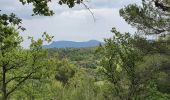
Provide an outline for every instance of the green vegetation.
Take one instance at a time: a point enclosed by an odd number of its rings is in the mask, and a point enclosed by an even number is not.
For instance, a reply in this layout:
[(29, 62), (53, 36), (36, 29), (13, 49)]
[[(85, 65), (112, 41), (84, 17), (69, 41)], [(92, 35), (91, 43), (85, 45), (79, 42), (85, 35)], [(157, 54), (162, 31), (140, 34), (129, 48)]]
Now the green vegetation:
[(96, 61), (98, 58), (97, 54), (96, 56), (95, 53), (96, 48), (70, 48), (60, 49), (55, 48), (47, 50), (49, 51), (49, 56), (55, 55), (59, 55), (57, 56), (61, 59), (64, 58), (68, 59), (74, 64), (79, 67), (88, 68), (96, 68)]
[[(34, 14), (31, 15), (37, 15), (52, 16), (54, 14), (53, 9), (52, 11), (49, 7), (49, 3), (53, 1), (51, 0), (19, 0), (23, 5), (28, 4), (32, 4), (33, 6), (33, 10)], [(58, 2), (59, 5), (63, 5), (64, 4), (68, 6), (70, 8), (71, 8), (75, 6), (75, 4), (79, 4), (83, 3), (84, 5), (83, 0), (59, 0), (54, 2)]]
[[(42, 35), (42, 39), (34, 40), (33, 37), (29, 37), (31, 43), (29, 49), (25, 49), (21, 47), (23, 39), (18, 33), (26, 29), (21, 26), (21, 19), (17, 18), (15, 14), (8, 15), (6, 14), (0, 14), (0, 88), (0, 99), (3, 100), (170, 100), (170, 34), (169, 36), (170, 28), (170, 5), (168, 0), (158, 1), (160, 0), (142, 0), (142, 6), (137, 6), (136, 4), (130, 5), (120, 10), (120, 15), (131, 25), (137, 28), (140, 32), (133, 35), (129, 33), (121, 33), (114, 28), (112, 28), (113, 37), (105, 40), (104, 44), (93, 48), (79, 48), (75, 49), (71, 48), (63, 49), (43, 49), (42, 45), (44, 41), (50, 42), (54, 38), (45, 33)], [(23, 4), (28, 3), (33, 3), (33, 10), (35, 14), (46, 15), (51, 15), (54, 13), (49, 10), (47, 3), (52, 0), (20, 0)], [(58, 4), (66, 4), (70, 7), (72, 7), (76, 4), (82, 3), (82, 0), (60, 0)], [(157, 39), (149, 40), (143, 37), (149, 34), (150, 35), (160, 34)], [(144, 36), (138, 35), (142, 33)]]

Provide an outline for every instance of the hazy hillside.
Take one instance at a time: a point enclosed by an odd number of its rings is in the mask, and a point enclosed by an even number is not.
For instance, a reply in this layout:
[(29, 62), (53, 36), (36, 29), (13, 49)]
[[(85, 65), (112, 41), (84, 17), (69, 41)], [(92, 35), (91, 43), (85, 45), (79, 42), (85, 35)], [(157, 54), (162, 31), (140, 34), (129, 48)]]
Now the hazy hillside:
[(102, 42), (95, 40), (92, 40), (83, 42), (67, 41), (55, 41), (48, 45), (45, 45), (42, 47), (47, 48), (76, 48), (91, 47), (95, 47), (102, 43)]

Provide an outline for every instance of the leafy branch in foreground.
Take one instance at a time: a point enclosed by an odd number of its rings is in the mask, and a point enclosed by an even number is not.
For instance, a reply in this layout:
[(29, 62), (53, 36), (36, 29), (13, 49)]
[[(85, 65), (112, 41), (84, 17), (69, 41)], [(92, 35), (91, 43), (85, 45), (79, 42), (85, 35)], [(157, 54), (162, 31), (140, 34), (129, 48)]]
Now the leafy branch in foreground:
[[(5, 15), (0, 16), (2, 17), (5, 19), (0, 19), (0, 65), (0, 76), (2, 80), (0, 80), (0, 85), (2, 96), (2, 100), (7, 100), (10, 96), (13, 93), (18, 89), (28, 80), (36, 80), (41, 78), (41, 74), (39, 74), (40, 69), (41, 69), (45, 66), (43, 62), (47, 61), (45, 60), (46, 53), (42, 48), (43, 39), (38, 39), (36, 42), (33, 38), (31, 39), (32, 43), (29, 50), (24, 50), (20, 45), (23, 40), (21, 36), (19, 36), (18, 29), (14, 28), (17, 27), (21, 23), (20, 20), (17, 20), (18, 18), (14, 17), (11, 18), (17, 19), (16, 20), (12, 20), (10, 17), (10, 16), (3, 17)], [(48, 42), (53, 38), (51, 37), (45, 33), (44, 33), (43, 37), (44, 35), (45, 40), (48, 40)]]
[[(115, 93), (121, 100), (133, 100), (137, 94), (136, 94), (138, 90), (137, 89), (137, 88), (139, 84), (137, 82), (136, 71), (135, 73), (137, 62), (139, 62), (142, 60), (142, 56), (140, 54), (139, 50), (138, 50), (134, 47), (132, 43), (134, 40), (134, 38), (128, 33), (122, 34), (119, 32), (114, 28), (113, 27), (112, 32), (116, 34), (112, 37), (114, 38), (106, 39), (105, 38), (105, 43), (104, 45), (99, 47), (99, 52), (102, 56), (102, 58), (100, 62), (101, 67), (100, 70), (108, 80), (110, 82), (113, 84)], [(127, 85), (122, 85), (125, 84)]]
[(166, 34), (170, 32), (170, 4), (169, 0), (142, 0), (142, 6), (140, 6), (136, 4), (131, 4), (120, 10), (120, 16), (122, 16), (125, 20), (126, 22), (132, 26), (136, 27), (141, 33), (148, 35), (162, 34)]
[[(34, 8), (33, 9), (34, 14), (32, 15), (39, 15), (52, 16), (54, 14), (53, 10), (50, 10), (48, 3), (53, 1), (51, 0), (19, 0), (23, 5), (32, 3)], [(74, 7), (76, 4), (80, 4), (84, 1), (82, 0), (59, 0), (58, 3), (58, 4), (62, 5), (65, 4), (70, 8)]]

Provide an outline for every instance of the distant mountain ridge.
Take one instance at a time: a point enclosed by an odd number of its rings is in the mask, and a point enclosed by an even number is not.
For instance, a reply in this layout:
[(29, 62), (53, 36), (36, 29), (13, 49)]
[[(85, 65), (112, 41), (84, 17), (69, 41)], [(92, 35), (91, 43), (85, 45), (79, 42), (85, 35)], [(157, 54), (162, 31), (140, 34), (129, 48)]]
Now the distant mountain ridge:
[(99, 45), (100, 44), (104, 44), (102, 42), (95, 40), (92, 40), (83, 42), (67, 41), (55, 41), (48, 45), (45, 45), (42, 47), (47, 48), (82, 48), (91, 47), (95, 47)]

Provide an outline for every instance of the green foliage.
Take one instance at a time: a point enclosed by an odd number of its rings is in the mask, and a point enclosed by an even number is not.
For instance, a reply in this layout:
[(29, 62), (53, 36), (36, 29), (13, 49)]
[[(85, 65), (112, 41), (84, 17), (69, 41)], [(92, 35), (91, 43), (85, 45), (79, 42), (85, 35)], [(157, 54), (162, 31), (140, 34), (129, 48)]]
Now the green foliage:
[(55, 78), (60, 81), (64, 84), (68, 83), (69, 79), (73, 77), (76, 71), (76, 69), (73, 64), (70, 64), (67, 59), (64, 59), (60, 61), (55, 64), (56, 68), (56, 73)]
[(73, 64), (79, 67), (88, 68), (96, 68), (96, 62), (98, 58), (97, 54), (96, 56), (95, 53), (95, 49), (97, 48), (72, 48), (60, 49), (55, 48), (51, 49), (48, 49), (49, 58), (50, 57), (51, 57), (56, 54), (58, 54), (58, 57), (61, 59), (65, 58), (70, 60)]
[(169, 6), (168, 0), (142, 0), (142, 6), (139, 6), (135, 4), (131, 4), (120, 10), (120, 16), (122, 16), (128, 24), (129, 24), (135, 27), (144, 34), (150, 35), (155, 34), (165, 34), (170, 31), (169, 29), (170, 11), (170, 10), (162, 10), (162, 8), (156, 5), (158, 4), (164, 6)]
[(18, 29), (20, 29), (24, 31), (26, 29), (20, 25), (22, 22), (23, 21), (19, 18), (13, 13), (9, 14), (11, 15), (4, 14), (0, 14), (0, 22), (1, 24), (6, 26), (13, 25), (18, 27)]
[(60, 5), (64, 4), (68, 5), (69, 8), (71, 8), (75, 6), (75, 4), (79, 4), (83, 2), (83, 0), (60, 0), (59, 3)]
[[(1, 33), (0, 39), (1, 37), (0, 46), (0, 71), (1, 81), (0, 79), (2, 98), (3, 100), (7, 100), (14, 92), (18, 90), (29, 80), (33, 83), (34, 80), (38, 80), (42, 77), (43, 73), (42, 69), (46, 64), (46, 53), (43, 49), (42, 51), (42, 45), (43, 41), (42, 39), (38, 39), (36, 42), (32, 37), (31, 39), (32, 45), (31, 43), (30, 48), (29, 50), (25, 50), (22, 48), (21, 48), (20, 44), (22, 41), (22, 37), (18, 35), (20, 34), (17, 32), (20, 30), (16, 29), (16, 27), (20, 27), (19, 24), (21, 23), (19, 19), (14, 16), (10, 15), (8, 16), (2, 15), (2, 21), (0, 18), (0, 35)], [(44, 40), (51, 39), (46, 33), (44, 37), (46, 39)]]
[(169, 79), (168, 81), (169, 73), (169, 46), (170, 48), (169, 41), (169, 35), (170, 29), (169, 31), (170, 6), (169, 8), (170, 3), (169, 0), (142, 0), (142, 6), (139, 6), (135, 4), (131, 4), (120, 10), (120, 16), (122, 16), (128, 24), (135, 27), (142, 33), (146, 35), (157, 35), (158, 37), (157, 39), (150, 41), (149, 41), (145, 39), (136, 39), (137, 41), (133, 43), (135, 47), (142, 51), (144, 55), (144, 57), (143, 61), (136, 65), (138, 66), (136, 71), (138, 74), (136, 75), (140, 78), (138, 80), (142, 87), (145, 92), (140, 93), (143, 95), (138, 95), (138, 99), (143, 98), (147, 100), (168, 100), (169, 98)]
[[(22, 20), (17, 17), (13, 13), (9, 15), (5, 14), (0, 14), (0, 88), (0, 98), (3, 100), (73, 100), (170, 100), (170, 61), (170, 51), (170, 39), (168, 33), (169, 33), (170, 11), (170, 2), (167, 0), (142, 0), (142, 7), (135, 4), (131, 4), (120, 10), (120, 15), (131, 25), (138, 28), (136, 29), (145, 34), (166, 34), (161, 36), (156, 40), (148, 41), (147, 39), (137, 35), (132, 35), (128, 33), (123, 34), (119, 32), (113, 27), (112, 31), (114, 34), (113, 38), (105, 39), (105, 44), (102, 44), (97, 50), (97, 55), (94, 48), (81, 48), (75, 49), (71, 48), (65, 49), (51, 49), (45, 50), (42, 46), (44, 41), (49, 42), (53, 39), (53, 36), (49, 36), (46, 32), (42, 35), (42, 39), (34, 40), (33, 36), (28, 38), (31, 40), (30, 49), (23, 49), (20, 45), (23, 40), (19, 33), (20, 30), (24, 31), (26, 29), (21, 26)], [(19, 0), (23, 5), (33, 3), (33, 15), (40, 15), (51, 16), (55, 13), (50, 9), (48, 4), (52, 0)], [(70, 8), (74, 7), (77, 4), (81, 4), (85, 0), (58, 0), (60, 5), (66, 4)], [(57, 54), (59, 56), (53, 56)], [(97, 65), (98, 61), (100, 65)]]
[(69, 80), (69, 84), (64, 87), (59, 91), (62, 91), (57, 93), (57, 97), (56, 98), (60, 100), (81, 100), (79, 99), (84, 100), (104, 100), (104, 97), (99, 87), (98, 89), (96, 85), (93, 77), (88, 75), (88, 73), (82, 69), (79, 69), (78, 73), (77, 71), (74, 77)]
[[(105, 44), (98, 49), (100, 54), (101, 54), (102, 58), (100, 62), (101, 68), (102, 73), (105, 75), (109, 82), (111, 82), (114, 86), (116, 96), (120, 97), (118, 98), (124, 100), (124, 98), (131, 99), (135, 98), (137, 89), (136, 86), (137, 86), (136, 81), (136, 73), (135, 73), (137, 62), (139, 62), (142, 60), (142, 56), (140, 56), (140, 51), (134, 47), (133, 43), (132, 45), (134, 39), (133, 38), (129, 33), (122, 34), (119, 32), (114, 28), (113, 27), (112, 32), (116, 34), (112, 37), (114, 38), (106, 39), (105, 40)], [(122, 85), (120, 84), (124, 83), (127, 85)]]
[(137, 73), (138, 73), (141, 80), (140, 83), (144, 84), (148, 84), (147, 83), (146, 79), (147, 80), (151, 81), (154, 80), (157, 86), (158, 91), (164, 93), (170, 93), (168, 92), (169, 87), (169, 85), (168, 87), (170, 80), (169, 82), (168, 76), (169, 78), (169, 68), (168, 70), (169, 66), (169, 57), (165, 55), (161, 54), (154, 54), (152, 55), (148, 55), (144, 57), (144, 59), (143, 63), (142, 63), (138, 65), (138, 69)]
[(162, 93), (157, 90), (157, 86), (155, 82), (153, 81), (154, 82), (150, 82), (148, 86), (146, 88), (145, 94), (147, 94), (147, 96), (143, 97), (145, 100), (169, 100), (170, 99), (170, 95)]
[[(34, 8), (33, 9), (34, 14), (32, 15), (37, 15), (52, 16), (54, 14), (53, 10), (50, 10), (48, 3), (52, 1), (50, 0), (19, 0), (23, 5), (32, 3)], [(74, 4), (79, 4), (83, 2), (83, 0), (59, 0), (58, 4), (59, 3), (61, 5), (65, 4), (70, 8), (74, 7), (76, 5)]]
[[(160, 53), (158, 49), (152, 49), (155, 47), (150, 47), (151, 45), (152, 46), (152, 42), (147, 41), (144, 39), (137, 36), (132, 36), (131, 37), (129, 33), (122, 34), (114, 29), (111, 31), (115, 33), (116, 34), (112, 37), (114, 38), (106, 39), (105, 38), (105, 43), (104, 45), (99, 47), (98, 51), (102, 58), (99, 64), (99, 68), (100, 72), (104, 75), (104, 78), (108, 80), (112, 85), (113, 83), (113, 92), (115, 96), (122, 100), (129, 100), (144, 99), (146, 95), (146, 98), (146, 99), (150, 99), (147, 96), (148, 94), (143, 91), (147, 91), (147, 87), (148, 87), (150, 82), (151, 82), (156, 79), (157, 90), (153, 90), (156, 92), (161, 94), (159, 95), (169, 95), (165, 93), (166, 89), (165, 88), (168, 81), (164, 80), (168, 77), (168, 75), (165, 70), (160, 70), (165, 68), (166, 67), (167, 68), (169, 64), (169, 57), (168, 57), (164, 55), (157, 54), (155, 53)], [(147, 44), (148, 48), (147, 47), (144, 49), (140, 49), (142, 46), (140, 42), (144, 40), (144, 44)], [(150, 50), (155, 51), (153, 52), (145, 53), (147, 49)], [(160, 85), (160, 80), (164, 81), (165, 84)], [(150, 95), (151, 98), (155, 98), (154, 95)], [(160, 89), (164, 89), (164, 92), (161, 90)], [(164, 47), (160, 47), (164, 49), (166, 48)], [(162, 72), (164, 76), (161, 75)], [(148, 92), (149, 93), (152, 91)], [(158, 100), (160, 99), (155, 99)]]

